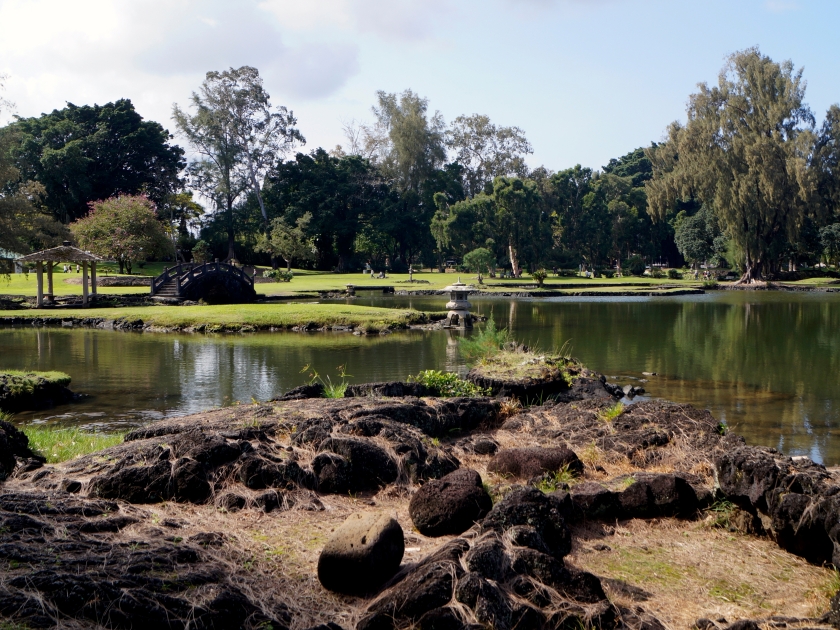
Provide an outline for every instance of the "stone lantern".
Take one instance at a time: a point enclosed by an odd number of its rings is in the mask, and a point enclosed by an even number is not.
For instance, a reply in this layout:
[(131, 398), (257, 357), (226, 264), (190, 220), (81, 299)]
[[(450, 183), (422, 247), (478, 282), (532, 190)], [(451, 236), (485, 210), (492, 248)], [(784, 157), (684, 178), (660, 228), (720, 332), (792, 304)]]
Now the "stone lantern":
[(472, 328), (472, 317), (469, 311), (471, 305), (468, 299), (469, 293), (473, 290), (472, 286), (463, 284), (459, 277), (458, 281), (442, 290), (450, 293), (450, 299), (446, 306), (448, 313), (444, 324), (446, 327), (465, 328)]

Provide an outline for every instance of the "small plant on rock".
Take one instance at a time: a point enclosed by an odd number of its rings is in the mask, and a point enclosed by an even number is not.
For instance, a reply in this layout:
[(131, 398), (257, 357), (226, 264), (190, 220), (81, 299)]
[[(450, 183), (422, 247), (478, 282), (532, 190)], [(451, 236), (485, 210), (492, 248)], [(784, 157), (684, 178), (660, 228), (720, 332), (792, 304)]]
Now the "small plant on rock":
[(552, 472), (546, 472), (533, 484), (535, 488), (546, 494), (566, 488), (575, 481), (575, 475), (570, 471), (568, 466), (563, 466), (560, 470)]
[(460, 347), (461, 352), (468, 362), (474, 362), (494, 356), (500, 353), (503, 349), (511, 340), (510, 332), (505, 328), (498, 329), (492, 316), (491, 316), (482, 330), (476, 335), (470, 338), (465, 338), (459, 339)]
[(350, 375), (346, 372), (346, 368), (343, 364), (337, 367), (338, 376), (343, 380), (337, 383), (332, 382), (330, 376), (326, 376), (326, 380), (315, 370), (311, 368), (309, 363), (302, 368), (301, 373), (307, 373), (310, 378), (309, 385), (319, 382), (324, 386), (324, 392), (323, 396), (326, 398), (343, 398), (349, 384), (344, 379)]
[(620, 416), (624, 409), (624, 405), (620, 402), (618, 402), (613, 405), (603, 410), (599, 413), (599, 417), (602, 421), (606, 422), (610, 422), (619, 416)]
[(425, 370), (414, 376), (409, 376), (408, 381), (418, 383), (423, 385), (433, 392), (435, 396), (444, 397), (468, 397), (489, 395), (489, 391), (471, 382), (460, 378), (457, 374), (435, 370)]

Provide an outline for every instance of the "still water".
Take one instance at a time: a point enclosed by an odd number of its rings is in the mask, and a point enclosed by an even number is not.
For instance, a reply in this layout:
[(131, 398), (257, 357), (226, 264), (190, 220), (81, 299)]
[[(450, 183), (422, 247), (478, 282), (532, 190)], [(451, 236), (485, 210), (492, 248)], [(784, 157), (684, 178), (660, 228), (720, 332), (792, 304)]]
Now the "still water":
[[(840, 294), (799, 294), (768, 292), (719, 292), (705, 295), (664, 298), (559, 298), (539, 300), (491, 298), (473, 298), (474, 310), (511, 329), (517, 339), (546, 350), (569, 343), (575, 357), (620, 383), (643, 383), (650, 396), (706, 407), (751, 443), (773, 446), (789, 454), (803, 454), (831, 465), (840, 464)], [(18, 414), (16, 421), (72, 424), (105, 430), (131, 427), (165, 416), (191, 413), (241, 401), (266, 400), (308, 380), (313, 371), (338, 381), (338, 366), (345, 366), (349, 382), (403, 379), (425, 368), (467, 371), (458, 353), (457, 331), (412, 331), (373, 337), (357, 337), (347, 333), (265, 333), (242, 335), (189, 335), (134, 333), (92, 330), (0, 328), (0, 369), (62, 370), (72, 375), (74, 391), (91, 395), (84, 401), (46, 411)], [(359, 297), (355, 303), (439, 311), (442, 297)]]

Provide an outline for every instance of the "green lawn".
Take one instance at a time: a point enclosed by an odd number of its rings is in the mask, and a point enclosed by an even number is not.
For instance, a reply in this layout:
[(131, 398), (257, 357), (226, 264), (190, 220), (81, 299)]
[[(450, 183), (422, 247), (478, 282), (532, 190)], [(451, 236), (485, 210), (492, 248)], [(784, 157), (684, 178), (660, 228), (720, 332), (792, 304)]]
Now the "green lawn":
[(424, 314), (418, 311), (368, 307), (340, 304), (322, 304), (303, 303), (219, 305), (215, 306), (167, 306), (73, 309), (66, 309), (46, 311), (33, 309), (14, 311), (0, 311), (0, 320), (8, 318), (21, 318), (52, 317), (64, 319), (99, 317), (115, 321), (131, 321), (142, 320), (145, 324), (165, 328), (184, 328), (202, 326), (209, 330), (239, 330), (246, 326), (255, 329), (284, 328), (312, 324), (318, 327), (339, 325), (378, 330), (423, 322)]
[[(409, 274), (393, 274), (384, 279), (371, 278), (367, 275), (360, 273), (339, 274), (295, 269), (295, 278), (290, 282), (257, 283), (256, 292), (269, 296), (291, 296), (322, 291), (343, 291), (347, 284), (380, 287), (392, 286), (397, 290), (439, 290), (461, 278), (464, 283), (476, 284), (475, 274), (439, 273), (414, 273), (414, 280), (423, 282), (409, 282)], [(660, 279), (645, 277), (625, 277), (621, 278), (549, 277), (545, 282), (545, 289), (556, 290), (558, 284), (595, 288), (599, 285), (624, 286), (631, 284), (642, 284), (648, 286), (664, 285), (699, 286), (700, 281)], [(9, 281), (0, 276), (0, 294), (26, 296), (35, 296), (37, 292), (36, 277), (34, 273), (27, 274), (13, 274)], [(520, 287), (534, 282), (527, 276), (520, 279), (483, 278), (486, 284), (481, 289), (488, 292), (502, 292), (514, 290), (527, 290)], [(82, 295), (81, 284), (69, 284), (63, 281), (69, 278), (79, 278), (78, 273), (64, 274), (60, 272), (54, 274), (54, 294), (59, 295)], [(149, 294), (149, 286), (134, 287), (99, 287), (98, 292), (104, 295), (115, 294)], [(167, 263), (147, 263), (144, 269), (135, 268), (136, 272), (145, 275), (158, 275)], [(97, 277), (104, 277), (104, 273), (99, 272)]]

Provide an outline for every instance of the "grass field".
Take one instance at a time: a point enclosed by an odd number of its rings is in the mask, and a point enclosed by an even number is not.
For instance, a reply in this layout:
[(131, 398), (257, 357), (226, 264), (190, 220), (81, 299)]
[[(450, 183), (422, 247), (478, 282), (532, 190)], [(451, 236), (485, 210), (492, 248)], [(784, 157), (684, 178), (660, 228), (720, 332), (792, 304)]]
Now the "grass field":
[(418, 311), (368, 307), (340, 304), (320, 304), (306, 303), (220, 305), (212, 306), (184, 306), (180, 307), (162, 306), (97, 309), (63, 309), (59, 311), (30, 310), (0, 311), (0, 319), (15, 317), (31, 318), (52, 316), (63, 319), (99, 317), (115, 321), (130, 321), (141, 320), (148, 325), (164, 328), (184, 328), (201, 326), (213, 330), (238, 330), (244, 327), (256, 329), (281, 328), (312, 324), (318, 327), (341, 325), (380, 330), (385, 328), (402, 327), (408, 324), (423, 322), (423, 314)]

